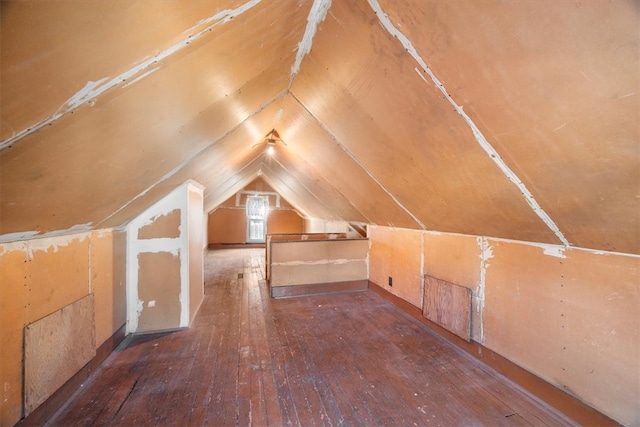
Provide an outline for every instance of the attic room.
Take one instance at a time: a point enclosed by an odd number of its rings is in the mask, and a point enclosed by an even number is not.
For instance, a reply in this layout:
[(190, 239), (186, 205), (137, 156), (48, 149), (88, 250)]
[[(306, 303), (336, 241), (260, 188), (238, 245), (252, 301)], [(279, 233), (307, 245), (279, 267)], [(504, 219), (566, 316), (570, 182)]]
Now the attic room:
[[(138, 425), (335, 425), (411, 424), (422, 425), (640, 425), (640, 3), (634, 0), (570, 1), (215, 0), (194, 1), (0, 1), (0, 426), (58, 424), (78, 406), (87, 426), (100, 424), (98, 415), (89, 420), (89, 404), (113, 389), (102, 413), (114, 425), (131, 423), (124, 413), (153, 415), (154, 410), (137, 404), (146, 392), (140, 376), (113, 374), (121, 359), (142, 371), (163, 361), (163, 391), (174, 397), (207, 395), (210, 403), (191, 409), (194, 418), (170, 418), (171, 400), (156, 399), (164, 419), (135, 420)], [(168, 363), (170, 351), (192, 364), (215, 362), (215, 369), (193, 370), (198, 386), (176, 382), (179, 363)], [(196, 341), (206, 335), (209, 342), (236, 343), (225, 358)], [(311, 378), (325, 380), (305, 396), (282, 388), (304, 387)], [(256, 396), (246, 379), (271, 374)], [(473, 387), (476, 376), (491, 371), (490, 385)], [(216, 404), (215, 396), (245, 396), (234, 404)], [(473, 398), (494, 402), (527, 395), (516, 403), (474, 404)], [(94, 395), (101, 373), (114, 381)], [(246, 343), (273, 333), (269, 347)], [(314, 352), (334, 357), (316, 366)], [(284, 354), (284, 342), (295, 337), (297, 344)], [(376, 353), (394, 362), (376, 366)], [(235, 331), (222, 339), (223, 324)]]

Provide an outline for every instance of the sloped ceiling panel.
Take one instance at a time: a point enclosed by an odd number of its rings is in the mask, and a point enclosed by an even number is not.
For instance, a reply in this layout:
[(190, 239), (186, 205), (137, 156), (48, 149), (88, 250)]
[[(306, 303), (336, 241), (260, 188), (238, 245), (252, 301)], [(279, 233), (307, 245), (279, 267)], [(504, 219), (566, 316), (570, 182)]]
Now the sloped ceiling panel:
[(302, 209), (313, 217), (329, 220), (336, 220), (365, 222), (365, 219), (353, 204), (324, 178), (320, 175), (311, 175), (307, 173), (313, 170), (312, 166), (293, 156), (289, 150), (280, 150), (272, 157), (266, 159), (263, 165), (264, 174), (283, 196), (289, 200), (294, 200), (306, 208)]
[[(403, 46), (380, 25), (372, 8), (366, 2), (335, 2), (315, 37), (312, 51), (304, 62), (291, 90), (293, 94), (364, 167), (409, 211), (429, 229), (551, 243), (560, 243), (557, 237), (533, 211), (520, 193), (479, 145), (470, 129), (433, 84), (427, 81)], [(412, 3), (416, 9), (420, 3)]]
[(209, 18), (242, 7), (244, 0), (206, 2), (121, 2), (116, 5), (109, 1), (57, 1), (43, 2), (37, 1), (1, 2), (2, 48), (0, 53), (2, 61), (2, 77), (0, 88), (3, 95), (0, 117), (0, 140), (5, 140), (60, 112), (76, 93), (80, 92), (90, 82), (98, 82), (123, 74), (133, 66), (175, 45), (204, 26)]
[(229, 182), (235, 182), (240, 179), (241, 171), (245, 176), (247, 168), (256, 174), (262, 162), (264, 150), (255, 148), (254, 144), (261, 141), (264, 136), (259, 132), (271, 124), (272, 118), (279, 107), (281, 98), (274, 98), (270, 103), (219, 138), (169, 172), (164, 177), (142, 193), (133, 199), (125, 206), (105, 221), (96, 226), (103, 227), (111, 227), (123, 224), (136, 217), (144, 207), (149, 206), (169, 192), (187, 180), (192, 179), (205, 186), (205, 208), (210, 209), (215, 207), (215, 202), (220, 203), (229, 197), (222, 194), (220, 189), (229, 186)]
[(477, 2), (420, 2), (420, 7), (407, 7), (392, 0), (380, 0), (381, 7), (411, 41), (427, 64), (433, 69), (452, 97), (461, 105), (508, 164), (524, 182), (565, 235), (570, 243), (578, 246), (626, 252), (640, 252), (640, 109), (640, 47), (639, 42), (640, 2), (629, 0), (606, 2)]
[[(0, 235), (21, 231), (42, 232), (65, 229), (78, 224), (94, 225), (100, 223), (184, 162), (188, 160), (286, 91), (297, 44), (302, 36), (308, 9), (282, 2), (257, 5), (243, 12), (242, 17), (213, 27), (202, 36), (157, 64), (157, 71), (104, 92), (100, 97), (65, 115), (0, 152), (0, 180), (1, 184)], [(61, 74), (67, 64), (59, 62), (55, 65)], [(26, 98), (38, 98), (38, 93), (25, 93)], [(47, 44), (46, 31), (39, 42)], [(3, 74), (3, 85), (9, 78)], [(3, 43), (10, 42), (3, 35)]]
[[(309, 176), (322, 176), (333, 187), (361, 213), (367, 223), (412, 228), (420, 228), (419, 224), (367, 173), (323, 127), (298, 101), (294, 96), (288, 95), (286, 101), (280, 123), (284, 130), (281, 135), (287, 143), (287, 149), (292, 155), (290, 162), (310, 167), (304, 173)], [(354, 218), (345, 218), (349, 220), (357, 220)]]

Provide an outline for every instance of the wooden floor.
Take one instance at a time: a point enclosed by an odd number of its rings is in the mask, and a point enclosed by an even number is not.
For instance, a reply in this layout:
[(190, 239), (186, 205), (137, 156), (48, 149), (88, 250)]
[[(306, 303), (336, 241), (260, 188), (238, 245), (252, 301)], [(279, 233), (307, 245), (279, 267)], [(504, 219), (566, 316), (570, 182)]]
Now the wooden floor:
[(171, 333), (137, 336), (110, 355), (102, 366), (49, 424), (64, 426), (118, 425), (125, 426), (267, 426), (379, 426), (572, 425), (571, 421), (535, 399), (484, 365), (432, 333), (424, 326), (372, 291), (277, 300), (270, 300), (264, 283), (264, 251), (259, 249), (227, 249), (209, 251), (205, 263), (205, 300), (191, 329)]

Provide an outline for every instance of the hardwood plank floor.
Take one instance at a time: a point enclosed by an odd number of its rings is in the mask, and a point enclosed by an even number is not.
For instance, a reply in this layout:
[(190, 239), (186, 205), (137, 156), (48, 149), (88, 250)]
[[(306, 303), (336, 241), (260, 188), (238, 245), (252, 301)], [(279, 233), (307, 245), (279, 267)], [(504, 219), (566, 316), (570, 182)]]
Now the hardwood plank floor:
[(375, 425), (404, 426), (468, 426), (575, 425), (571, 420), (531, 396), (488, 367), (432, 333), (426, 327), (374, 292), (370, 291), (270, 300), (264, 281), (264, 249), (224, 249), (209, 251), (205, 260), (205, 300), (190, 330), (130, 337), (107, 360), (48, 424), (55, 426), (151, 425), (156, 426), (370, 426)]

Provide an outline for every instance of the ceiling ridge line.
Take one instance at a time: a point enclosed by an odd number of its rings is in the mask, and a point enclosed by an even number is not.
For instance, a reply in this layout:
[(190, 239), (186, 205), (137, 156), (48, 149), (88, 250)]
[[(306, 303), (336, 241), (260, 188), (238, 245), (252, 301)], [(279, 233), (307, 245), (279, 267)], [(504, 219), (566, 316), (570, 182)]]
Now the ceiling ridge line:
[[(220, 24), (226, 23), (258, 4), (262, 0), (251, 0), (235, 9), (226, 9), (198, 23), (194, 28), (198, 26), (203, 22), (208, 23), (215, 20), (214, 23), (195, 33), (188, 36), (179, 42), (143, 61), (137, 65), (111, 79), (105, 77), (95, 81), (88, 81), (84, 87), (69, 98), (56, 113), (32, 125), (12, 136), (0, 142), (0, 151), (8, 148), (23, 138), (54, 122), (60, 118), (87, 103), (91, 104), (94, 99), (108, 90), (139, 74), (143, 71), (164, 59), (181, 50)], [(158, 69), (151, 69), (141, 74), (133, 81), (126, 83), (123, 87), (128, 86), (148, 76)]]
[(449, 94), (444, 86), (439, 80), (421, 57), (409, 39), (399, 30), (394, 26), (389, 17), (382, 9), (377, 0), (367, 0), (381, 24), (386, 30), (400, 42), (405, 49), (416, 61), (429, 76), (435, 85), (442, 93), (447, 100), (468, 125), (478, 143), (509, 180), (516, 186), (525, 199), (527, 203), (536, 214), (566, 247), (572, 246), (570, 244), (556, 223), (534, 198), (533, 195), (515, 173), (504, 161), (492, 145), (487, 140), (471, 118), (464, 112), (463, 107), (457, 104)]
[(191, 162), (203, 154), (207, 150), (235, 131), (260, 112), (267, 108), (278, 99), (282, 97), (287, 93), (283, 91), (267, 102), (261, 105), (253, 112), (243, 120), (228, 130), (222, 135), (203, 147), (203, 148), (170, 171), (165, 174), (157, 181), (148, 187), (111, 214), (95, 225), (96, 228), (107, 221), (111, 218), (119, 213), (136, 200), (142, 197), (154, 188), (154, 187), (170, 178)]
[(336, 143), (381, 189), (403, 210), (421, 227), (425, 230), (428, 230), (426, 226), (389, 191), (349, 150), (329, 129), (325, 124), (318, 119), (291, 91), (289, 94), (310, 116), (314, 118), (319, 125)]

